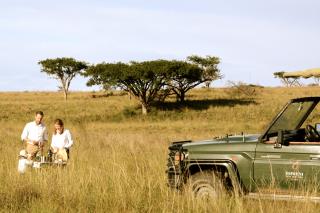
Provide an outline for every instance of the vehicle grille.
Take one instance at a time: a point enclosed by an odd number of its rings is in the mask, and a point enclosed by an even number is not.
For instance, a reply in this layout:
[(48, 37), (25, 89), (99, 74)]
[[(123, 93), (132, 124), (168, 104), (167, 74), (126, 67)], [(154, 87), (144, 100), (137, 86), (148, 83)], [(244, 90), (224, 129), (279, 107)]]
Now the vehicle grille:
[[(188, 140), (189, 141), (183, 141), (173, 142), (169, 147), (168, 161), (167, 166), (168, 184), (168, 186), (172, 188), (179, 189), (182, 185), (184, 181), (185, 162), (183, 158), (182, 160), (182, 154), (184, 157), (184, 153), (187, 150), (183, 150), (182, 144), (192, 142)], [(176, 157), (179, 157), (179, 161), (177, 161)]]

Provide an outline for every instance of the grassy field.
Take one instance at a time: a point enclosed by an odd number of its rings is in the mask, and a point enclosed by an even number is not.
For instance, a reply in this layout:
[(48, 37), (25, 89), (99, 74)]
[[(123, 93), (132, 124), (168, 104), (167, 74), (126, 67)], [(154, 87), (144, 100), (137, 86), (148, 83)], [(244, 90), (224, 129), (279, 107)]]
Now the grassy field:
[[(207, 202), (194, 199), (191, 196), (172, 191), (166, 186), (166, 174), (167, 146), (171, 141), (188, 139), (197, 140), (210, 138), (228, 133), (260, 133), (279, 110), (290, 98), (320, 95), (320, 88), (315, 87), (307, 88), (266, 88), (258, 89), (257, 96), (252, 99), (245, 99), (234, 95), (225, 89), (199, 89), (191, 91), (187, 96), (186, 107), (177, 106), (172, 98), (164, 105), (154, 106), (147, 117), (140, 115), (140, 108), (136, 101), (121, 93), (111, 95), (95, 92), (74, 92), (70, 94), (68, 102), (64, 102), (62, 94), (51, 92), (24, 92), (0, 93), (0, 154), (0, 211), (8, 212), (302, 212), (319, 212), (320, 205), (309, 202), (286, 202), (259, 200), (249, 200), (242, 198), (232, 199), (228, 198)], [(54, 168), (29, 171), (23, 175), (17, 174), (17, 154), (24, 147), (20, 140), (20, 135), (25, 123), (34, 119), (34, 113), (37, 109), (45, 112), (45, 122), (51, 134), (54, 118), (61, 118), (74, 137), (75, 144), (72, 150), (70, 162), (66, 169)], [(312, 117), (320, 121), (319, 116)]]

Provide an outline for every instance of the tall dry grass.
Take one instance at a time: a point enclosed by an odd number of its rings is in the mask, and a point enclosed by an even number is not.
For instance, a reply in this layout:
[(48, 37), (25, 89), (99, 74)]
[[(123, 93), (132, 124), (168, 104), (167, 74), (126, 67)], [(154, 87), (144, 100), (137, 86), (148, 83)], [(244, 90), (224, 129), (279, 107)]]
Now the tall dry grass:
[[(311, 202), (291, 202), (263, 200), (264, 199), (253, 200), (242, 198), (231, 198), (227, 197), (209, 202), (193, 199), (191, 196), (170, 190), (166, 185), (166, 170), (167, 147), (170, 141), (189, 139), (197, 140), (210, 138), (227, 133), (239, 133), (243, 131), (250, 133), (261, 132), (276, 113), (288, 99), (295, 97), (310, 96), (320, 94), (320, 88), (265, 88), (260, 90), (254, 100), (246, 101), (237, 97), (233, 97), (223, 89), (214, 89), (210, 90), (202, 89), (192, 91), (188, 97), (187, 107), (175, 107), (174, 98), (168, 100), (167, 105), (152, 109), (148, 117), (141, 116), (137, 102), (119, 94), (107, 97), (100, 93), (72, 92), (69, 101), (65, 103), (61, 94), (52, 92), (34, 92), (0, 93), (0, 154), (0, 211), (7, 212), (301, 212), (318, 212), (320, 206)], [(36, 110), (43, 110), (45, 114), (45, 122), (51, 131), (53, 119), (62, 118), (65, 122), (66, 128), (70, 129), (73, 135), (75, 143), (71, 153), (71, 159), (67, 168), (58, 168), (52, 167), (39, 170), (31, 170), (22, 176), (17, 173), (17, 154), (23, 147), (20, 141), (20, 135), (25, 123), (33, 119)]]

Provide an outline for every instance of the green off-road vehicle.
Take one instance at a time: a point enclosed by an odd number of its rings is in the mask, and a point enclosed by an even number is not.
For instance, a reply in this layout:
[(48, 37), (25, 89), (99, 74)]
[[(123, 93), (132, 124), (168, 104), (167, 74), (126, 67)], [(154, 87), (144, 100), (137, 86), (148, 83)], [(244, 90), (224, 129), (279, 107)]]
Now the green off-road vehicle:
[[(173, 142), (169, 147), (169, 155), (167, 169), (168, 179), (168, 183), (170, 187), (184, 191), (187, 189), (196, 197), (206, 196), (215, 197), (220, 196), (221, 193), (233, 191), (246, 196), (255, 196), (258, 194), (262, 197), (272, 196), (274, 198), (294, 198), (305, 198), (300, 195), (292, 194), (293, 191), (301, 191), (301, 187), (306, 187), (311, 186), (311, 192), (315, 192), (319, 189), (320, 178), (319, 174), (320, 168), (320, 123), (314, 123), (310, 123), (310, 120), (318, 118), (320, 122), (320, 117), (315, 109), (320, 100), (320, 97), (304, 97), (306, 98), (291, 99), (273, 120), (263, 134), (254, 134), (248, 135), (244, 134), (194, 142), (192, 141), (185, 141)], [(312, 194), (311, 199), (320, 200), (318, 196)]]

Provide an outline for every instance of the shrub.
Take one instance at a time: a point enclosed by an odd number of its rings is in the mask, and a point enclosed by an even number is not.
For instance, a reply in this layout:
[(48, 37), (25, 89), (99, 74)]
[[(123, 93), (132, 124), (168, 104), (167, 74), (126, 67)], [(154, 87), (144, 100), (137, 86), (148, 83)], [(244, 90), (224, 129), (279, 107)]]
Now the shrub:
[(264, 87), (260, 86), (251, 84), (247, 84), (239, 81), (239, 82), (228, 81), (229, 88), (227, 91), (231, 97), (241, 98), (245, 98), (252, 99), (257, 96), (259, 92), (258, 89)]

